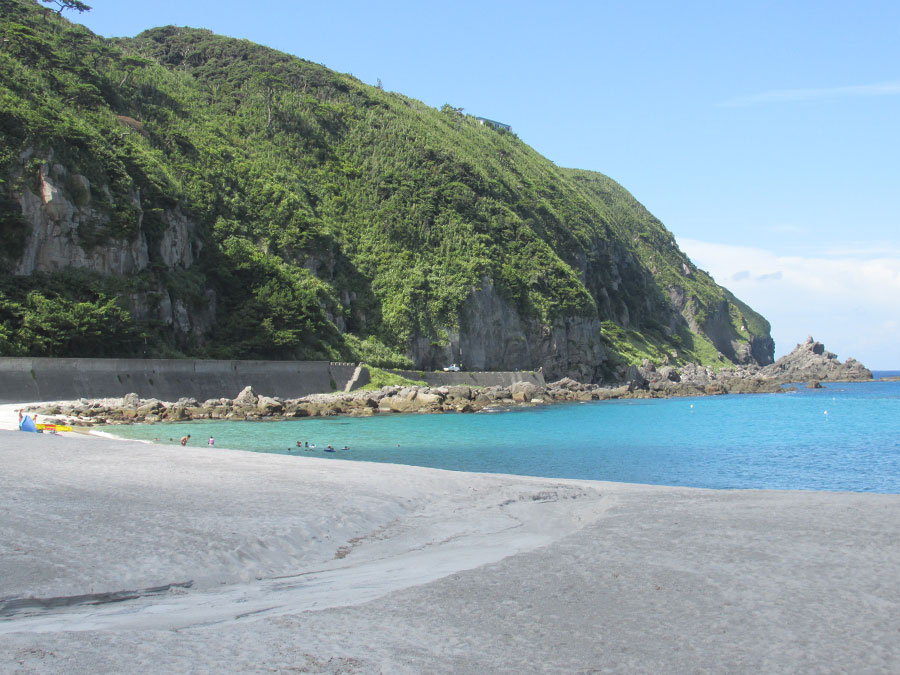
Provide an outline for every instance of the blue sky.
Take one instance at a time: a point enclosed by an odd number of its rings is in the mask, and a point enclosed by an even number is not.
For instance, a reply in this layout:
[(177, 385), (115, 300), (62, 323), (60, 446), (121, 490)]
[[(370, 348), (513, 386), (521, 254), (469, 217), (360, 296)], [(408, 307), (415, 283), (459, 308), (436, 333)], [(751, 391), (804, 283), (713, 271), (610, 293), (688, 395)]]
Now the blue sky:
[(156, 1), (89, 0), (92, 12), (68, 15), (104, 36), (129, 36), (159, 24), (189, 25), (262, 43), (397, 91), (439, 108), (444, 102), (511, 125), (520, 138), (559, 165), (601, 171), (620, 182), (665, 223), (691, 258), (771, 321), (778, 356), (811, 333), (842, 357), (854, 355), (872, 368), (900, 368), (900, 38), (900, 2), (565, 2), (390, 2)]

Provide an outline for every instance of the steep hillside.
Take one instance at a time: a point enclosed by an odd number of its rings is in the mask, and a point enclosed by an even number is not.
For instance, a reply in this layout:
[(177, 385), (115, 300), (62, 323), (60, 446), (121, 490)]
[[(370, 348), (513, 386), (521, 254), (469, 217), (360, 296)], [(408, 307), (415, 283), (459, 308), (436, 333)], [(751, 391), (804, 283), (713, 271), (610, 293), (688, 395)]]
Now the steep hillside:
[(27, 0), (0, 0), (0, 181), (0, 354), (201, 356), (219, 358), (326, 358), (432, 368), (457, 360), (472, 369), (543, 368), (550, 378), (561, 374), (594, 381), (619, 375), (626, 365), (643, 360), (722, 364), (773, 361), (768, 323), (688, 261), (666, 229), (619, 185), (601, 174), (558, 168), (509, 132), (493, 128), (447, 104), (440, 110), (268, 48), (194, 29), (168, 27), (149, 30), (133, 39), (105, 40)]

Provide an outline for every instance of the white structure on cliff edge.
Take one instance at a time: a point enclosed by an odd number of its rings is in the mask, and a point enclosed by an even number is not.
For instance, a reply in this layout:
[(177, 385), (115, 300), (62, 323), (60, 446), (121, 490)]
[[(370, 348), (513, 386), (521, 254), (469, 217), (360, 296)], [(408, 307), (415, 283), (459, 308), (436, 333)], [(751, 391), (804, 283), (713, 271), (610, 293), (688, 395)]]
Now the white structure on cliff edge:
[(480, 124), (484, 125), (488, 125), (497, 130), (501, 130), (511, 132), (512, 130), (510, 125), (500, 122), (481, 117), (474, 117)]

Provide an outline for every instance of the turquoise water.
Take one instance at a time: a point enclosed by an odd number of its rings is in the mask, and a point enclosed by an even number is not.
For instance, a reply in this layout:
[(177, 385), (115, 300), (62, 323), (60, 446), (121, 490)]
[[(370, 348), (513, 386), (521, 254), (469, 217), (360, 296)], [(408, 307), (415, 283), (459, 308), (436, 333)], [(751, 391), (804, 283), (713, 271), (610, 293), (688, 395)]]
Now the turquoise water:
[[(120, 426), (107, 429), (123, 437), (176, 443), (183, 434), (192, 434), (191, 445), (205, 445), (210, 434), (216, 438), (216, 446), (274, 453), (405, 464), (454, 470), (716, 488), (757, 488), (827, 490), (900, 493), (900, 381), (834, 385), (818, 390), (801, 389), (795, 393), (561, 404), (494, 413), (427, 415), (398, 415), (357, 418), (336, 417), (267, 422), (206, 421), (175, 424)], [(315, 444), (316, 450), (305, 451), (295, 448), (297, 439)], [(322, 452), (327, 445), (350, 448), (332, 453)]]

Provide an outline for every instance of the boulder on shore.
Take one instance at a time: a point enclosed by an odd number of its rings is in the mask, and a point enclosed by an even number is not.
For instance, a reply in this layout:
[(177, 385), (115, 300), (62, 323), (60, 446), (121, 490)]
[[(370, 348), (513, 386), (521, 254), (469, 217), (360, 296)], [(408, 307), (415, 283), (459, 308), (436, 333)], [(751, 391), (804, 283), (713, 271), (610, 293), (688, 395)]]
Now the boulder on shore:
[(509, 387), (510, 392), (514, 401), (519, 402), (528, 402), (532, 400), (538, 391), (538, 386), (528, 382), (516, 382)]
[(251, 386), (248, 386), (243, 389), (234, 400), (235, 405), (246, 406), (256, 406), (258, 402), (259, 397)]

